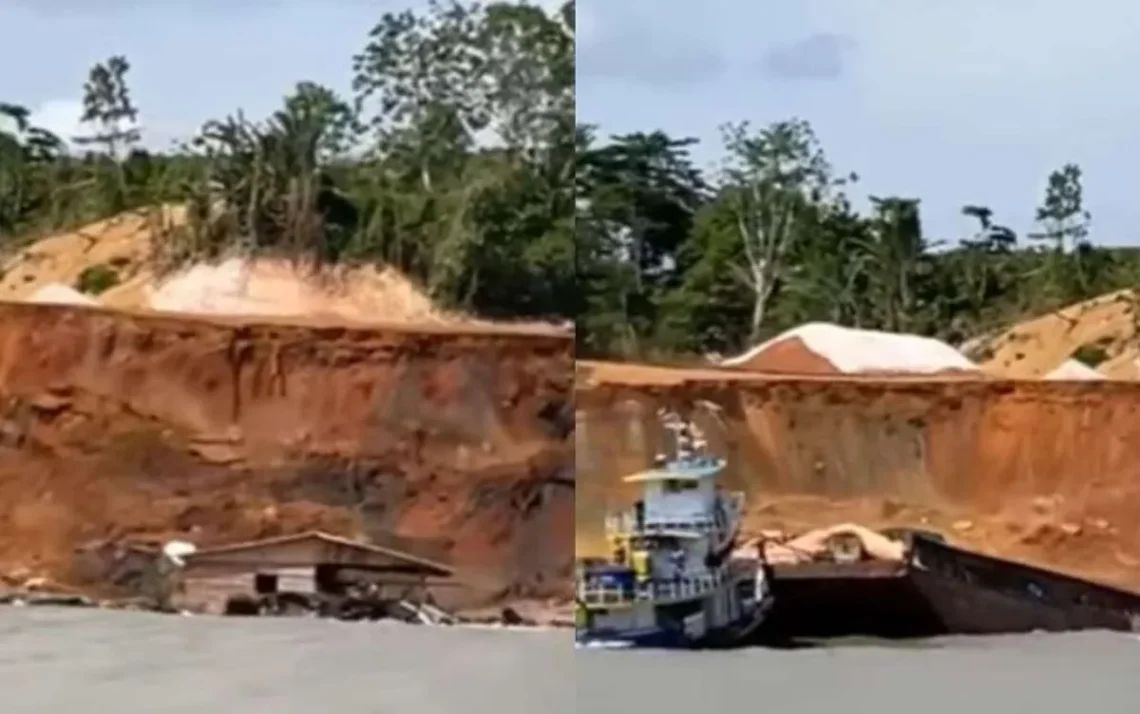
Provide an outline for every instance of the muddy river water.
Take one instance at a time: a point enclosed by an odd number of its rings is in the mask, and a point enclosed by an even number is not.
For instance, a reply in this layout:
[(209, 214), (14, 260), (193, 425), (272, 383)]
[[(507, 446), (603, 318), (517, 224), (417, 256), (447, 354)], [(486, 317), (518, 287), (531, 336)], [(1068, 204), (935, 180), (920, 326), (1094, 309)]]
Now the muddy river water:
[(581, 652), (577, 660), (579, 712), (622, 712), (637, 707), (660, 714), (711, 712), (802, 714), (1132, 714), (1140, 711), (1140, 641), (1133, 636), (1096, 633), (1067, 635), (1035, 635), (1020, 637), (952, 638), (901, 645), (867, 642), (837, 643), (824, 648), (787, 651), (752, 649), (715, 653), (663, 653)]
[(575, 711), (574, 650), (567, 632), (515, 632), (308, 620), (185, 618), (145, 614), (35, 608), (0, 608), (0, 712), (7, 714), (73, 714), (77, 712), (116, 714), (325, 714), (569, 714)]
[(830, 713), (1111, 714), (1140, 713), (1140, 641), (1134, 636), (1094, 633), (991, 638), (950, 638), (900, 646), (859, 640), (791, 652), (754, 649), (715, 653), (574, 651), (566, 632), (526, 632), (356, 624), (305, 620), (183, 618), (81, 610), (1, 608), (0, 619), (0, 712), (45, 714), (86, 711), (122, 714), (305, 712), (440, 714), (593, 714), (729, 712)]

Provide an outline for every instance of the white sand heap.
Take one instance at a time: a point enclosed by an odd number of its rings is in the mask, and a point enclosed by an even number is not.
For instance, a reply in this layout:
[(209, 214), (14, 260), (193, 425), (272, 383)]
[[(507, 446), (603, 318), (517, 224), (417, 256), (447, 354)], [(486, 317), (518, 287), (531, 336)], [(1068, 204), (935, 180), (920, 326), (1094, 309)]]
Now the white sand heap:
[(1074, 359), (1068, 359), (1045, 376), (1045, 379), (1062, 381), (1069, 380), (1101, 380), (1105, 379), (1104, 375), (1092, 368)]
[(27, 300), (28, 302), (44, 304), (77, 305), (84, 305), (93, 306), (99, 304), (96, 300), (68, 286), (58, 283), (49, 283), (36, 290)]
[(826, 323), (808, 323), (784, 333), (751, 349), (742, 355), (724, 360), (721, 365), (750, 371), (807, 374), (818, 373), (843, 374), (896, 373), (933, 374), (945, 372), (965, 372), (980, 373), (978, 366), (952, 347), (936, 339), (911, 335), (850, 328)]
[(282, 261), (230, 259), (219, 264), (198, 264), (146, 289), (146, 303), (151, 310), (199, 314), (261, 316), (321, 316), (373, 322), (440, 322), (448, 319), (416, 285), (396, 271), (364, 268), (329, 271), (318, 274)]

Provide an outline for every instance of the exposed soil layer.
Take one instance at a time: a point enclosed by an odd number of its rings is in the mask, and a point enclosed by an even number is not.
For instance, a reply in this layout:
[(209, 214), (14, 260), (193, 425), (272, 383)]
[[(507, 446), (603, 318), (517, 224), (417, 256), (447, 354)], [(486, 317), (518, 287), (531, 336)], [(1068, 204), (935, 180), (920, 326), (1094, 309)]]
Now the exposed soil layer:
[(570, 588), (574, 488), (571, 404), (573, 345), (570, 335), (532, 331), (463, 330), (267, 324), (111, 312), (79, 307), (0, 303), (0, 573), (20, 571), (64, 582), (75, 579), (75, 548), (98, 539), (149, 540), (180, 538), (204, 545), (318, 528), (344, 535), (385, 534), (433, 541), (433, 555), (449, 557), (482, 597), (564, 597)]
[(962, 378), (778, 378), (703, 370), (679, 370), (593, 363), (580, 365), (577, 385), (579, 486), (576, 510), (578, 551), (597, 554), (602, 547), (601, 512), (633, 499), (634, 493), (618, 481), (623, 472), (643, 466), (660, 446), (653, 413), (658, 406), (707, 401), (718, 408), (698, 410), (713, 445), (728, 453), (731, 463), (725, 485), (748, 493), (747, 528), (793, 531), (843, 522), (858, 522), (872, 527), (901, 526), (933, 528), (960, 545), (1125, 587), (1140, 588), (1140, 424), (1140, 385), (1132, 383), (974, 380)]
[(800, 374), (837, 374), (841, 371), (824, 357), (811, 350), (800, 337), (791, 337), (779, 341), (753, 356), (745, 362), (738, 365), (733, 365), (733, 369), (745, 371)]

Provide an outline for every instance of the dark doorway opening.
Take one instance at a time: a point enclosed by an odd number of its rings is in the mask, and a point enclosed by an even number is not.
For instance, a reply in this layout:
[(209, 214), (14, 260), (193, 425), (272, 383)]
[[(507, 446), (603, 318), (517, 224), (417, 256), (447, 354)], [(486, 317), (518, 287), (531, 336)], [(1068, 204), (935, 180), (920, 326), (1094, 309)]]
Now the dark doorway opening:
[(278, 593), (278, 577), (276, 574), (264, 573), (256, 573), (254, 577), (254, 586), (255, 592), (259, 595), (266, 595)]
[(321, 563), (316, 565), (314, 573), (314, 580), (317, 592), (336, 595), (343, 595), (346, 590), (346, 585), (340, 578), (341, 567), (335, 564)]

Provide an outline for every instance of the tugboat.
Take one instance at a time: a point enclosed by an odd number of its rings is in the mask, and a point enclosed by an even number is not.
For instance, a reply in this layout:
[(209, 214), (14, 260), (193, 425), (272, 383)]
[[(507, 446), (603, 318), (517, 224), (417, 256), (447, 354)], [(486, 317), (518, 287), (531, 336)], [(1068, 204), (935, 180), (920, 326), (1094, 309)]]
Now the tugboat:
[(772, 604), (769, 571), (761, 549), (745, 554), (736, 550), (744, 501), (742, 493), (723, 493), (715, 483), (727, 462), (707, 453), (707, 443), (696, 425), (670, 412), (659, 413), (663, 427), (673, 434), (674, 455), (658, 454), (652, 469), (626, 477), (624, 481), (642, 485), (642, 497), (631, 510), (606, 517), (606, 534), (613, 553), (609, 562), (596, 560), (579, 563), (576, 574), (576, 641), (579, 647), (648, 647), (692, 649), (736, 646), (760, 626)]

